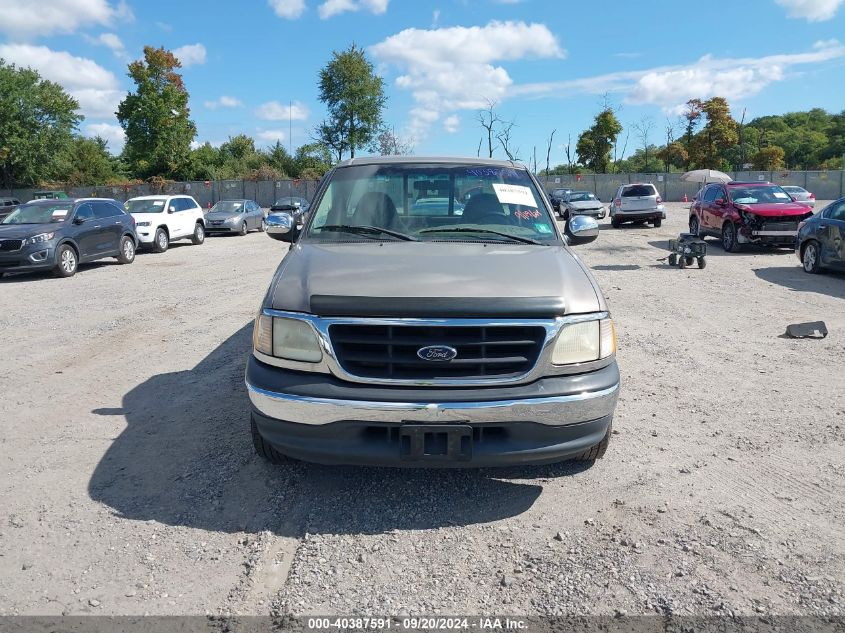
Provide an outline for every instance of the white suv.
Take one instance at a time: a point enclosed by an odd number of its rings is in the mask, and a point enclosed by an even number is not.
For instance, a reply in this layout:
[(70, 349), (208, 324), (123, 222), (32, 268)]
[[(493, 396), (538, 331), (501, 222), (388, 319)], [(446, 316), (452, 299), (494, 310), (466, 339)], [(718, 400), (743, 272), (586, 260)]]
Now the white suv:
[(151, 248), (156, 252), (165, 252), (171, 241), (188, 238), (196, 245), (203, 243), (205, 236), (205, 223), (203, 210), (193, 197), (184, 195), (152, 195), (132, 198), (126, 202), (125, 209), (135, 218), (139, 244)]

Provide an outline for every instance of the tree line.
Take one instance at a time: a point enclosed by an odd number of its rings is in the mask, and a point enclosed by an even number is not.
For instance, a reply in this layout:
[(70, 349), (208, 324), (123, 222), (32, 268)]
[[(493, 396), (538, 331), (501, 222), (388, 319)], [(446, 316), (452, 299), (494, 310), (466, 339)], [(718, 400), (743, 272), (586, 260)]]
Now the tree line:
[(173, 53), (163, 48), (144, 47), (143, 58), (128, 64), (127, 72), (134, 85), (115, 113), (126, 137), (122, 153), (112, 156), (104, 139), (84, 137), (78, 130), (83, 119), (78, 102), (58, 84), (44, 79), (34, 69), (17, 67), (0, 58), (0, 183), (5, 189), (14, 186), (124, 184), (158, 180), (175, 180), (320, 178), (335, 162), (364, 149), (383, 154), (411, 152), (413, 146), (384, 125), (382, 115), (386, 100), (383, 83), (362, 50), (354, 45), (346, 50), (334, 53), (319, 75), (320, 99), (326, 106), (327, 116), (311, 133), (312, 139), (291, 153), (280, 141), (267, 148), (258, 148), (253, 138), (245, 134), (235, 135), (216, 147), (208, 143), (196, 146), (197, 129), (190, 112), (188, 91), (179, 70), (182, 64)]
[[(196, 147), (197, 128), (191, 117), (188, 94), (176, 56), (165, 48), (144, 47), (143, 58), (129, 63), (127, 72), (135, 87), (120, 104), (115, 114), (126, 135), (121, 154), (113, 156), (102, 137), (87, 138), (78, 132), (83, 119), (78, 102), (56, 83), (41, 78), (37, 71), (0, 61), (0, 182), (2, 186), (123, 184), (154, 180), (177, 180), (319, 178), (337, 161), (365, 150), (377, 154), (412, 154), (414, 144), (384, 124), (383, 113), (387, 102), (383, 82), (362, 49), (353, 44), (343, 51), (335, 51), (318, 76), (319, 100), (326, 106), (326, 116), (311, 132), (311, 139), (291, 153), (281, 142), (261, 149), (246, 133), (233, 136), (217, 147), (207, 143)], [(835, 115), (822, 109), (759, 117), (747, 122), (744, 110), (737, 121), (724, 97), (688, 100), (679, 117), (669, 117), (659, 127), (651, 117), (644, 117), (625, 130), (619, 119), (619, 109), (605, 96), (591, 126), (563, 145), (567, 163), (550, 165), (556, 128), (539, 151), (545, 150), (545, 168), (538, 167), (537, 144), (526, 157), (517, 143), (517, 121), (502, 118), (491, 100), (475, 116), (484, 132), (476, 151), (492, 158), (499, 149), (511, 160), (524, 160), (536, 173), (617, 172), (665, 172), (704, 168), (723, 170), (842, 169), (845, 150), (845, 111)], [(637, 147), (629, 156), (628, 147)]]
[[(835, 115), (817, 107), (808, 111), (758, 117), (747, 122), (745, 110), (738, 121), (732, 114), (727, 99), (718, 96), (708, 99), (691, 99), (685, 104), (679, 118), (668, 117), (659, 131), (652, 117), (644, 117), (625, 130), (619, 120), (618, 110), (606, 97), (591, 127), (581, 133), (573, 148), (571, 136), (564, 147), (567, 163), (545, 168), (539, 173), (558, 174), (584, 172), (607, 173), (613, 172), (644, 173), (687, 171), (693, 169), (716, 169), (721, 171), (768, 170), (820, 170), (845, 168), (845, 111)], [(637, 147), (630, 156), (625, 157), (629, 146)], [(550, 149), (554, 130), (547, 144)], [(536, 150), (533, 164), (536, 172)]]

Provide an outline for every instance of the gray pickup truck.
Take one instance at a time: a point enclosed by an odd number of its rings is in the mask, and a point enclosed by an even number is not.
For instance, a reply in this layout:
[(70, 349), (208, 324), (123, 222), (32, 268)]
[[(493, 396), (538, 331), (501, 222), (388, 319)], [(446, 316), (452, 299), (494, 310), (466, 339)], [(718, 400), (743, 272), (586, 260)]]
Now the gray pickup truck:
[(549, 463), (568, 459), (595, 460), (606, 452), (620, 386), (614, 327), (600, 287), (570, 245), (595, 240), (599, 228), (594, 218), (574, 216), (562, 235), (541, 186), (525, 167), (511, 162), (448, 158), (384, 157), (348, 160), (335, 167), (322, 181), (303, 227), (286, 214), (268, 215), (268, 236), (293, 243), (274, 275), (254, 324), (253, 349), (245, 371), (251, 404), (251, 431), (256, 452), (276, 464), (292, 458), (324, 463), (429, 467), (473, 467)]

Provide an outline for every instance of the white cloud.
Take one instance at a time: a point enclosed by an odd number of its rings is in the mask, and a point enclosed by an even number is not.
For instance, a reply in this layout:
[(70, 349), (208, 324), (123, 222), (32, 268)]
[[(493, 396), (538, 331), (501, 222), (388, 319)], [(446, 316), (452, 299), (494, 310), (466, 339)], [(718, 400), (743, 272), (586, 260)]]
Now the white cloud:
[(268, 0), (269, 5), (279, 17), (286, 19), (297, 19), (303, 14), (306, 8), (305, 1), (303, 0)]
[(444, 121), (444, 128), (449, 134), (455, 133), (458, 131), (460, 123), (460, 118), (456, 115), (449, 115)]
[(125, 95), (125, 91), (121, 90), (116, 76), (90, 59), (74, 56), (66, 52), (52, 50), (44, 46), (37, 46), (22, 44), (0, 44), (0, 57), (19, 66), (32, 68), (38, 71), (42, 77), (60, 84), (75, 98), (79, 101), (81, 111), (87, 118), (102, 118), (113, 117), (119, 103)]
[(176, 48), (173, 53), (185, 68), (195, 65), (200, 65), (206, 63), (206, 50), (203, 44), (197, 43)]
[(290, 106), (275, 101), (271, 101), (261, 105), (257, 108), (255, 113), (257, 117), (266, 120), (276, 121), (299, 120), (304, 120), (308, 118), (309, 114), (308, 108), (300, 102), (293, 102)]
[(787, 10), (788, 17), (805, 19), (809, 22), (827, 21), (833, 18), (838, 10), (845, 0), (775, 0), (777, 4), (783, 7)]
[(674, 112), (689, 99), (722, 96), (730, 100), (745, 98), (759, 93), (769, 85), (787, 78), (791, 69), (803, 65), (813, 65), (845, 57), (845, 46), (834, 41), (817, 42), (812, 51), (805, 53), (772, 55), (758, 58), (716, 58), (708, 55), (691, 64), (661, 67), (639, 71), (626, 71), (566, 81), (529, 84), (513, 87), (510, 92), (516, 96), (562, 95), (576, 93), (602, 94), (607, 92), (623, 94), (626, 102), (637, 104), (651, 104), (660, 106), (667, 112)]
[(115, 21), (133, 19), (132, 12), (124, 2), (114, 5), (106, 0), (41, 0), (33, 1), (9, 0), (0, 0), (0, 32), (4, 33), (11, 39), (29, 39), (36, 36), (45, 36), (57, 33), (72, 33), (80, 27), (101, 26), (111, 26)]
[(281, 130), (258, 130), (255, 135), (257, 140), (263, 141), (269, 144), (275, 143), (277, 141), (282, 142), (286, 137), (286, 133)]
[(90, 137), (100, 137), (107, 141), (109, 150), (114, 154), (118, 154), (122, 149), (125, 142), (125, 134), (123, 129), (120, 125), (107, 123), (95, 123), (85, 126), (85, 134)]
[(224, 108), (234, 108), (242, 106), (243, 104), (239, 99), (230, 96), (222, 95), (218, 99), (211, 101), (205, 101), (204, 106), (209, 109), (213, 110), (221, 107)]
[(411, 28), (400, 32), (371, 47), (372, 54), (383, 64), (397, 66), (403, 72), (395, 81), (397, 86), (411, 91), (417, 106), (411, 111), (409, 133), (418, 139), (443, 110), (477, 109), (485, 106), (488, 100), (502, 100), (513, 82), (507, 71), (493, 63), (531, 58), (563, 58), (565, 53), (552, 33), (544, 24), (493, 21), (482, 27), (454, 27), (426, 30)]
[(93, 44), (104, 46), (110, 49), (116, 57), (123, 59), (127, 59), (128, 57), (125, 47), (119, 36), (113, 33), (103, 33), (96, 37), (91, 37), (86, 35), (85, 39)]
[(352, 12), (364, 9), (374, 14), (382, 14), (386, 12), (390, 0), (325, 0), (318, 8), (318, 13), (321, 19), (326, 19), (344, 12)]

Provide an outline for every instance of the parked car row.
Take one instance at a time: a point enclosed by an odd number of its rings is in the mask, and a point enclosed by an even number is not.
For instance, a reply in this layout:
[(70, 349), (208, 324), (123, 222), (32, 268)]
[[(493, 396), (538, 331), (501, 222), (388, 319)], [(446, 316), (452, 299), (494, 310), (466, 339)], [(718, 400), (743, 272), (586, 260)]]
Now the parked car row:
[[(133, 198), (124, 203), (104, 198), (71, 198), (51, 192), (42, 192), (41, 197), (24, 204), (15, 199), (0, 199), (4, 203), (0, 226), (0, 277), (8, 273), (50, 270), (60, 277), (71, 277), (81, 264), (113, 256), (125, 265), (134, 261), (136, 249), (146, 248), (158, 253), (165, 252), (173, 241), (189, 240), (196, 245), (202, 244), (207, 233), (233, 233), (243, 235), (252, 230), (264, 231), (267, 225), (265, 213), (254, 200), (221, 200), (206, 213), (193, 197), (185, 195), (153, 195)], [(309, 208), (307, 201), (297, 198), (283, 198), (276, 205), (283, 209), (288, 203), (300, 222)]]

